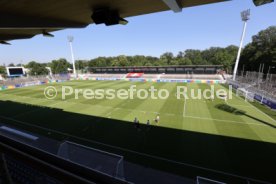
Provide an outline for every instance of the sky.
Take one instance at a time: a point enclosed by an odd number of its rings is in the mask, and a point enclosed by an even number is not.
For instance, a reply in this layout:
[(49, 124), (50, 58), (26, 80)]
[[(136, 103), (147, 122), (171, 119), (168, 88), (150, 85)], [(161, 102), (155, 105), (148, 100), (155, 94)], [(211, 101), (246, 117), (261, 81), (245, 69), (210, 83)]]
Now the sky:
[(245, 40), (245, 44), (251, 42), (251, 37), (260, 31), (276, 24), (276, 3), (269, 4), (259, 7), (255, 7), (251, 0), (233, 0), (233, 1), (194, 7), (183, 9), (181, 13), (174, 13), (171, 11), (162, 12), (128, 18), (129, 24), (125, 26), (119, 25), (108, 27), (101, 25), (90, 25), (86, 28), (82, 29), (70, 29), (54, 32), (55, 38), (47, 38), (39, 35), (31, 39), (11, 41), (12, 45), (0, 45), (0, 64), (8, 64), (12, 63), (17, 64), (22, 63), (24, 64), (30, 61), (45, 62), (49, 62), (54, 59), (65, 58), (71, 62), (70, 48), (67, 39), (68, 34), (74, 36), (73, 48), (75, 59), (84, 59), (89, 60), (101, 56), (138, 55), (159, 56), (167, 51), (176, 54), (187, 49), (205, 49), (214, 46), (221, 47), (225, 47), (229, 45), (239, 45), (243, 24), (240, 16), (240, 12), (246, 9), (251, 9), (251, 18), (249, 22)]

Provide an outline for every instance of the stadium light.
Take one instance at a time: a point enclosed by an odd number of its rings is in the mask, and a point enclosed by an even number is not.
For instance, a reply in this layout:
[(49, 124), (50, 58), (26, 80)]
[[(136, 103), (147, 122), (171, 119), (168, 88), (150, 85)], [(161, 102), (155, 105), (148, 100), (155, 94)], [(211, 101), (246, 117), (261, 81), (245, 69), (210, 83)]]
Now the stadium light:
[(245, 36), (247, 26), (247, 22), (250, 18), (250, 9), (246, 10), (242, 12), (241, 11), (241, 16), (242, 20), (244, 23), (243, 31), (242, 33), (240, 45), (238, 52), (238, 53), (234, 69), (233, 75), (233, 79), (235, 82), (238, 67), (241, 53), (242, 49)]
[(259, 6), (270, 3), (274, 2), (274, 0), (253, 0), (253, 4), (254, 2), (255, 6)]
[(68, 39), (71, 51), (71, 55), (73, 67), (73, 72), (75, 79), (77, 76), (75, 65), (75, 60), (74, 56), (72, 43), (74, 39), (74, 37), (73, 36), (69, 36), (67, 37)]

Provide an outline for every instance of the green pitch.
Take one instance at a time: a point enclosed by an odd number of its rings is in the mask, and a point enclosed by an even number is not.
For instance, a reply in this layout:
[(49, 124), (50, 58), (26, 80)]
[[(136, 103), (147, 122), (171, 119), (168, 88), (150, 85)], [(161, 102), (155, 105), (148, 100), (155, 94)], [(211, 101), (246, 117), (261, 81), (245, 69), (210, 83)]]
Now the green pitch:
[[(48, 134), (60, 139), (72, 139), (83, 138), (82, 141), (86, 141), (92, 146), (125, 155), (127, 159), (136, 162), (142, 163), (148, 161), (141, 155), (146, 154), (179, 162), (192, 164), (245, 176), (254, 177), (264, 180), (269, 180), (270, 173), (269, 168), (266, 174), (255, 171), (251, 166), (253, 161), (265, 167), (275, 161), (276, 125), (275, 120), (233, 93), (233, 99), (225, 101), (217, 98), (213, 100), (203, 99), (199, 100), (176, 98), (177, 86), (186, 86), (189, 92), (193, 89), (209, 89), (210, 85), (204, 84), (156, 83), (150, 83), (115, 81), (71, 81), (69, 82), (52, 84), (4, 91), (0, 91), (0, 120), (31, 130), (31, 124), (38, 132), (45, 130)], [(149, 89), (152, 85), (157, 89), (167, 89), (170, 93), (169, 99), (146, 99), (142, 100), (136, 98), (128, 100), (116, 99), (87, 100), (81, 94), (78, 99), (74, 99), (75, 95), (71, 95), (62, 100), (61, 95), (61, 85), (82, 89), (129, 89), (131, 85), (136, 85), (138, 89)], [(48, 86), (55, 86), (59, 94), (54, 100), (49, 100), (44, 97), (44, 89)], [(175, 169), (176, 173), (183, 174), (180, 166), (176, 167), (154, 163), (150, 166), (165, 169)], [(150, 119), (151, 127), (142, 126), (139, 130), (134, 127), (133, 121), (136, 116), (143, 125)], [(216, 84), (215, 89), (228, 89), (222, 85)], [(160, 122), (156, 124), (154, 120), (158, 114), (160, 118)], [(139, 159), (134, 153), (141, 153)], [(64, 134), (59, 138), (58, 133)]]

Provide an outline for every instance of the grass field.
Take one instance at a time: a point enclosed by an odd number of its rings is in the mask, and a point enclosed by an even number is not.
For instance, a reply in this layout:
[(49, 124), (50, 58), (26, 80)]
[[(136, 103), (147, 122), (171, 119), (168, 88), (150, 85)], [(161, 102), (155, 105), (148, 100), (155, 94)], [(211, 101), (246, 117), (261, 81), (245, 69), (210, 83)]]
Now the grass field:
[[(127, 160), (169, 171), (184, 175), (189, 174), (184, 167), (190, 164), (267, 181), (273, 181), (274, 177), (271, 167), (275, 168), (276, 158), (276, 150), (275, 146), (276, 140), (276, 124), (275, 120), (251, 104), (233, 94), (233, 99), (225, 101), (217, 98), (213, 101), (204, 99), (199, 100), (185, 99), (177, 99), (175, 95), (178, 86), (187, 86), (188, 90), (195, 89), (209, 89), (211, 85), (205, 84), (154, 83), (114, 81), (70, 81), (70, 82), (50, 84), (58, 89), (58, 96), (53, 100), (49, 100), (44, 97), (44, 90), (46, 86), (38, 86), (4, 91), (0, 92), (0, 121), (10, 123), (28, 129), (36, 130), (59, 139), (70, 139), (81, 142), (109, 151), (124, 155)], [(137, 85), (137, 89), (149, 89), (151, 85), (158, 89), (167, 89), (170, 93), (170, 97), (165, 100), (144, 99), (122, 100), (117, 98), (110, 100), (106, 99), (96, 100), (87, 100), (81, 96), (77, 101), (72, 94), (64, 100), (61, 99), (61, 85), (71, 86), (80, 89), (128, 89), (132, 85)], [(145, 124), (147, 120), (151, 121), (151, 128), (144, 126), (138, 130), (133, 126), (134, 117), (138, 118), (141, 123)], [(214, 89), (227, 89), (223, 85), (216, 84)], [(157, 124), (153, 121), (158, 113), (161, 121)], [(276, 113), (271, 111), (272, 117)], [(163, 159), (164, 163), (158, 162), (158, 161)], [(173, 161), (177, 163), (165, 163)]]

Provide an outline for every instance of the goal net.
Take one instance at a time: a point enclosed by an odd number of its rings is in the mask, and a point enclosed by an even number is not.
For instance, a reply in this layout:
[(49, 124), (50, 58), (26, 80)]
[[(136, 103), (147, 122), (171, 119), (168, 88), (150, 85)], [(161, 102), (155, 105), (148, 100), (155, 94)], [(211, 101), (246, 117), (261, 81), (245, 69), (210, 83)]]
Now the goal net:
[(226, 184), (226, 183), (214, 180), (211, 179), (198, 176), (197, 175), (196, 184)]
[(254, 100), (254, 98), (255, 94), (249, 91), (244, 88), (238, 88), (236, 91), (236, 96), (244, 97), (245, 101), (248, 101), (253, 102)]
[(119, 155), (117, 155), (99, 150), (88, 147), (74, 143), (66, 141), (60, 145), (58, 152), (58, 156), (59, 156), (70, 161), (87, 167), (93, 170), (110, 175), (110, 176), (122, 179), (124, 179), (124, 174), (123, 157)]

